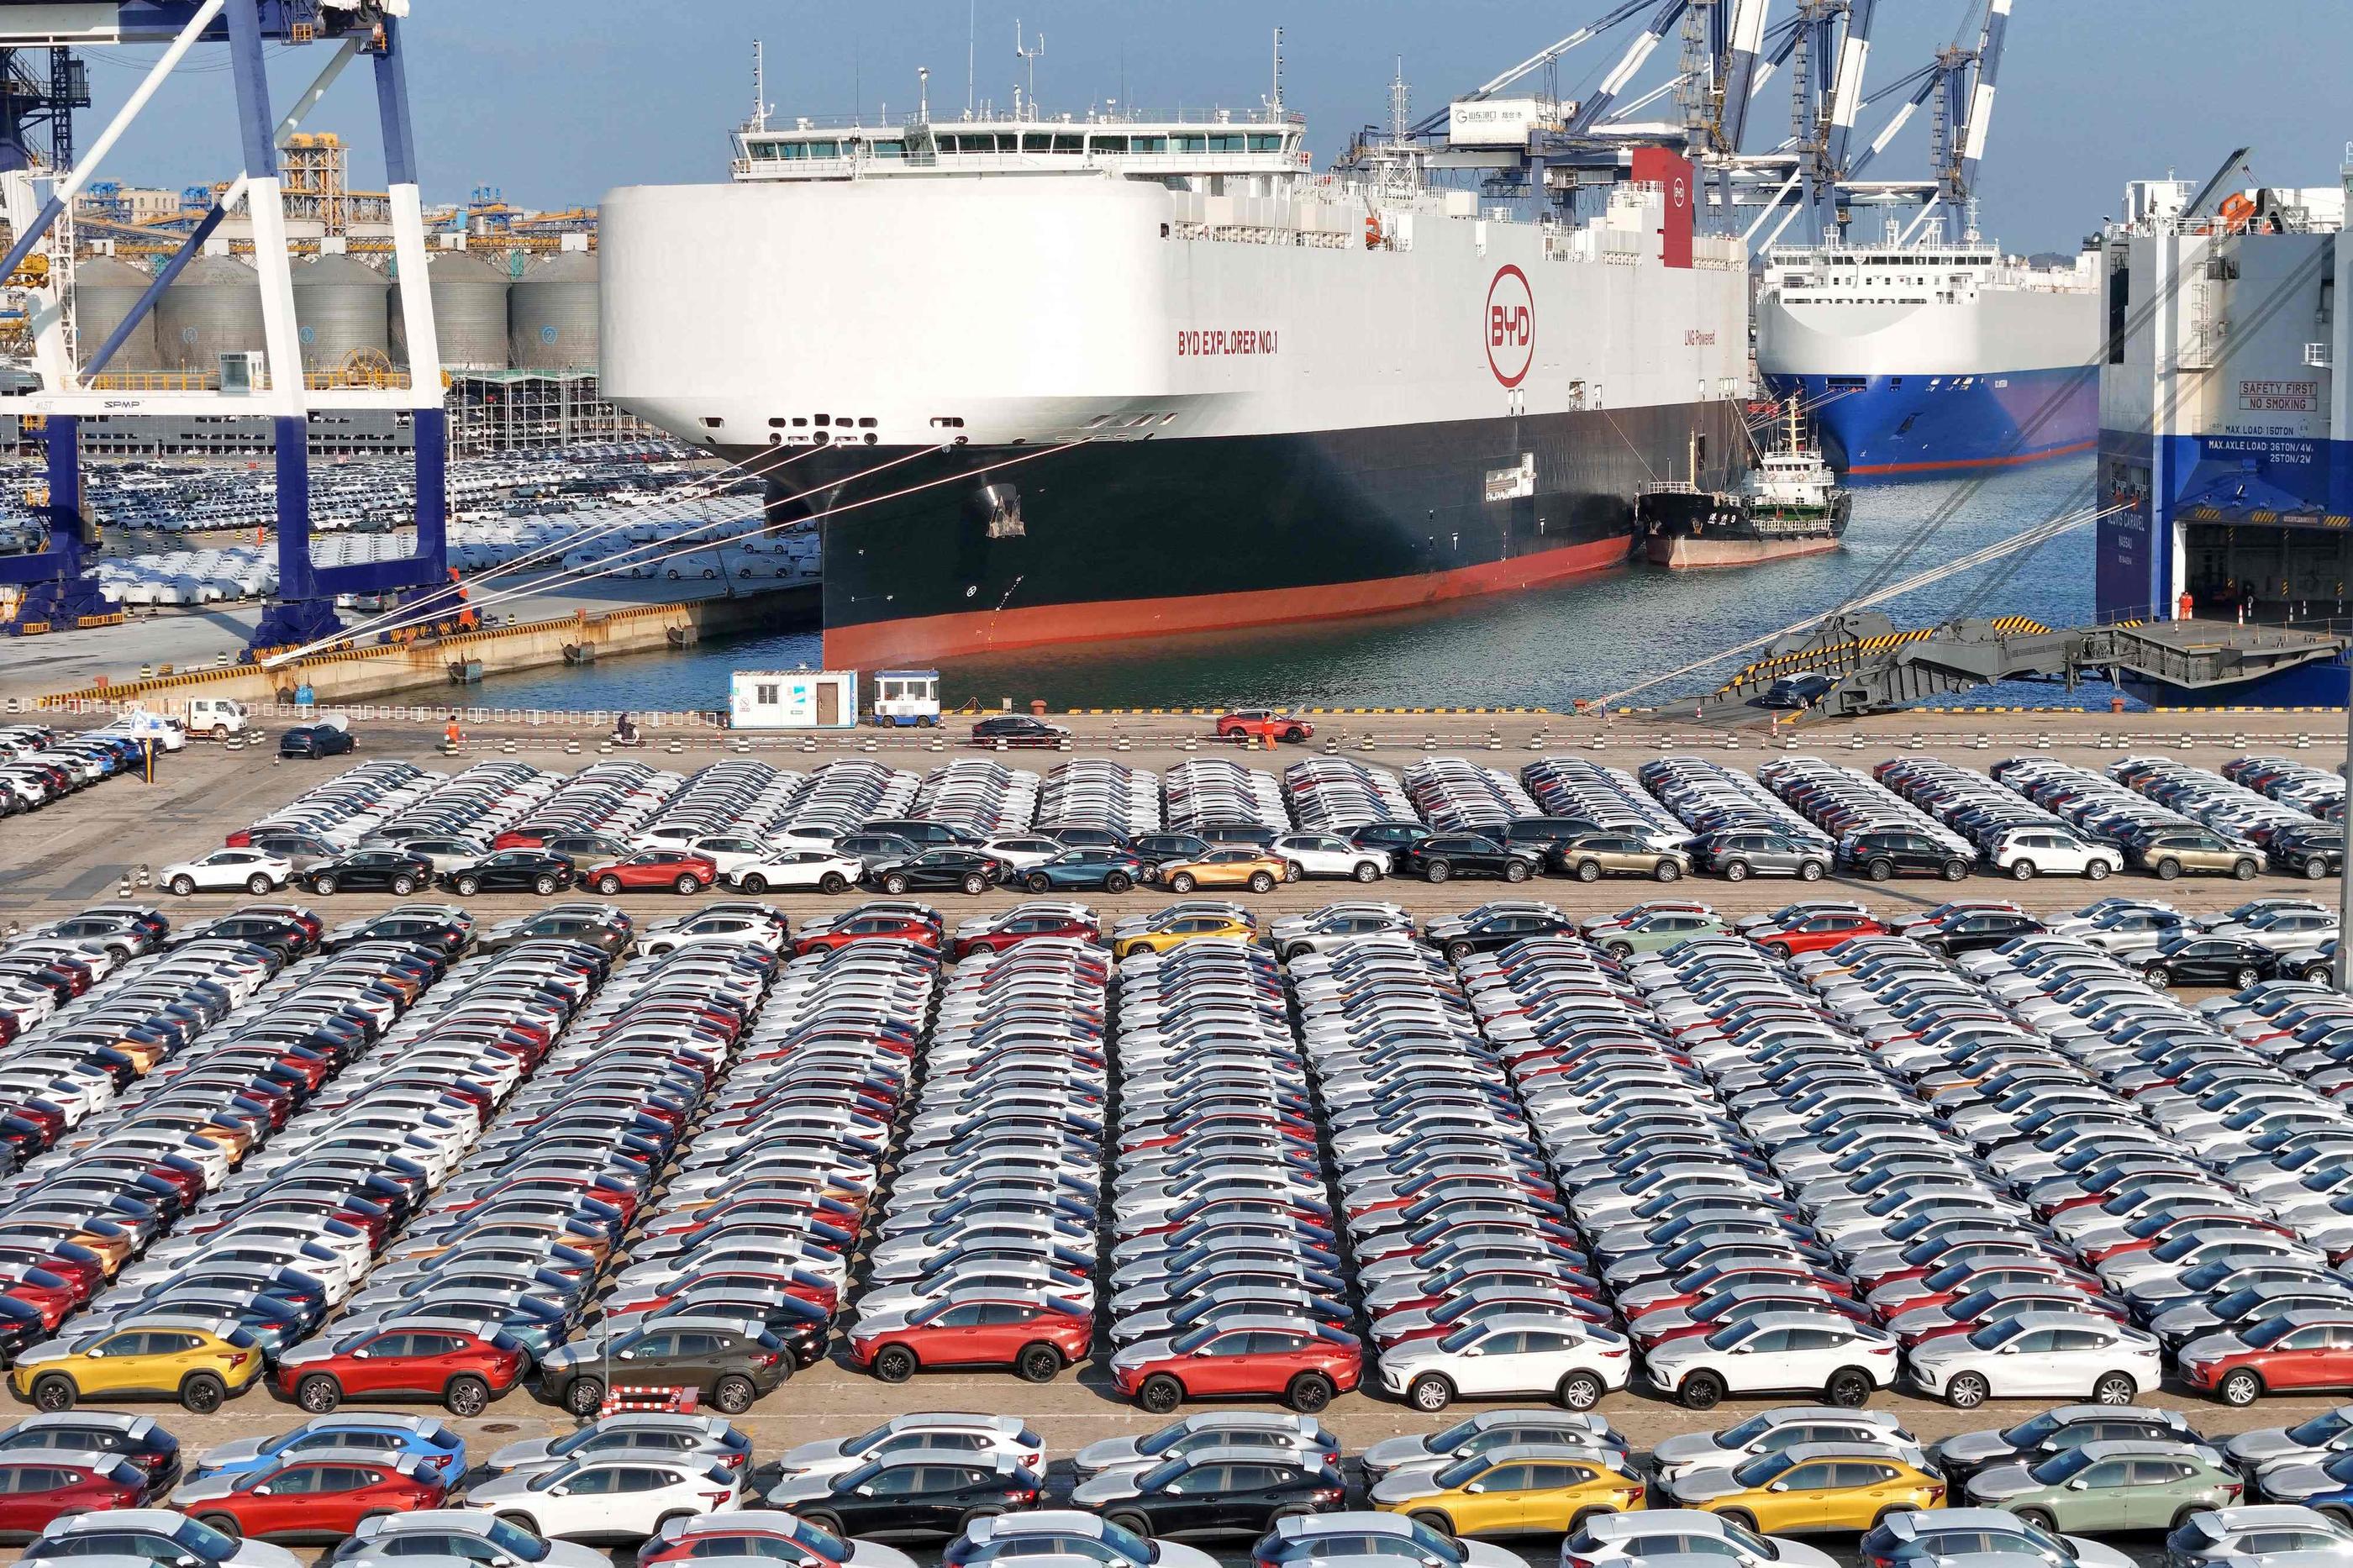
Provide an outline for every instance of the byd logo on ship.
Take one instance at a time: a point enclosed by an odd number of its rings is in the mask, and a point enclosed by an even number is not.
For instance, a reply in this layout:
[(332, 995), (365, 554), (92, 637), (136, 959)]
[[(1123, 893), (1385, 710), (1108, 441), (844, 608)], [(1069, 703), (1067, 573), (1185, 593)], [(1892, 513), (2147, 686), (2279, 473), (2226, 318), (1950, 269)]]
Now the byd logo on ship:
[(1486, 350), (1492, 372), (1503, 386), (1513, 389), (1520, 384), (1531, 368), (1533, 354), (1533, 298), (1526, 278), (1516, 266), (1505, 265), (1495, 273), (1487, 294), (1485, 318)]

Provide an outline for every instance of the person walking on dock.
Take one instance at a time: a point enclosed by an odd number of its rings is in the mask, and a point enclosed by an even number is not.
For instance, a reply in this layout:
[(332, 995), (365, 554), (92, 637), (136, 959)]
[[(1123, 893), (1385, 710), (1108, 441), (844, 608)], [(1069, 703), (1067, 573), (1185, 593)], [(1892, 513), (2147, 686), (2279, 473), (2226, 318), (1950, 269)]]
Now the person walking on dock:
[(445, 728), (445, 745), (453, 751), (463, 746), (463, 737), (457, 713), (451, 712), (448, 716)]

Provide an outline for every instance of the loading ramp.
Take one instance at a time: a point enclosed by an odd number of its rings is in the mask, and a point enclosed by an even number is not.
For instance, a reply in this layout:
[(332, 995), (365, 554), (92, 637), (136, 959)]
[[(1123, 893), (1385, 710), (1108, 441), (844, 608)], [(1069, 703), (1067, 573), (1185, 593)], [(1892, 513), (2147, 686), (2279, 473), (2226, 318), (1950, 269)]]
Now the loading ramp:
[(2058, 630), (2022, 617), (1958, 620), (1936, 627), (1902, 630), (1876, 611), (1831, 616), (1812, 629), (1779, 639), (1765, 658), (1745, 668), (1707, 700), (1715, 709), (1745, 707), (1781, 678), (1810, 671), (1828, 676), (1836, 683), (1811, 709), (1816, 715), (1851, 717), (1899, 710), (1914, 703), (2001, 681), (2036, 679), (2061, 682), (2072, 690), (2087, 678), (2119, 681), (2128, 676), (2190, 689), (2223, 689), (2308, 664), (2337, 659), (2348, 645), (2345, 635), (2292, 627), (2198, 621), (2119, 624)]

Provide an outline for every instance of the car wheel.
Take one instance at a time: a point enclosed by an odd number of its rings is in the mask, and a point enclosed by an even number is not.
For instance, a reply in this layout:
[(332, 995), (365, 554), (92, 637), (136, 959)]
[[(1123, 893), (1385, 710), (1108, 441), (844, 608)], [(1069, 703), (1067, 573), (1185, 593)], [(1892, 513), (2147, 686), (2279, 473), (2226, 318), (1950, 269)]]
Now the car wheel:
[(1426, 863), (1424, 869), (1425, 878), (1430, 884), (1444, 883), (1451, 877), (1451, 865), (1443, 859), (1434, 859)]
[(59, 1374), (49, 1374), (37, 1379), (30, 1389), (30, 1399), (37, 1409), (50, 1413), (59, 1413), (72, 1409), (78, 1397), (76, 1387), (69, 1377)]
[(224, 725), (216, 724), (208, 732), (209, 738), (216, 742), (226, 741), (229, 733), (228, 729)]
[(1447, 1379), (1435, 1373), (1426, 1373), (1413, 1380), (1406, 1393), (1407, 1403), (1415, 1410), (1427, 1414), (1432, 1414), (1444, 1409), (1452, 1400), (1453, 1391)]
[(1525, 861), (1514, 859), (1507, 862), (1502, 879), (1508, 883), (1517, 884), (1525, 881), (1530, 874)]
[(621, 891), (622, 885), (617, 877), (607, 875), (598, 879), (596, 884), (596, 890), (600, 894), (607, 897), (617, 895)]
[(1304, 876), (1304, 869), (1297, 861), (1285, 860), (1283, 870), (1283, 880), (1286, 884), (1298, 881)]
[(2053, 1515), (2047, 1510), (2036, 1508), (2022, 1508), (2012, 1511), (2023, 1522), (2032, 1525), (2047, 1532), (2056, 1532), (2057, 1523)]
[(1184, 1401), (1185, 1392), (1181, 1384), (1174, 1376), (1165, 1373), (1155, 1373), (1146, 1378), (1139, 1387), (1135, 1400), (1140, 1407), (1154, 1415), (1166, 1415), (1174, 1412)]
[(557, 890), (557, 882), (555, 878), (543, 874), (535, 879), (533, 885), (533, 889), (535, 894), (542, 897), (551, 896)]
[(1459, 941), (1450, 944), (1446, 950), (1446, 954), (1450, 961), (1460, 963), (1472, 955), (1474, 950), (1469, 942)]
[(2159, 859), (2153, 868), (2156, 876), (2162, 880), (2175, 880), (2180, 876), (2182, 868), (2179, 860), (2171, 857), (2166, 857)]
[(996, 1508), (978, 1508), (965, 1513), (958, 1521), (958, 1534), (968, 1536), (976, 1521), (1002, 1516), (1004, 1510)]
[(191, 878), (183, 875), (174, 878), (169, 885), (171, 890), (174, 895), (184, 897), (192, 895), (195, 889), (195, 885)]
[(395, 896), (405, 897), (415, 891), (416, 886), (414, 879), (404, 874), (396, 876), (389, 882), (389, 889)]
[(1967, 862), (1956, 858), (1945, 862), (1941, 868), (1941, 873), (1945, 881), (1957, 882), (1964, 879), (1968, 874), (1968, 868)]
[(1574, 1411), (1589, 1410), (1598, 1405), (1605, 1391), (1601, 1378), (1588, 1372), (1573, 1372), (1563, 1377), (1556, 1388), (1556, 1399), (1565, 1408)]
[(1252, 874), (1249, 879), (1248, 885), (1250, 891), (1261, 895), (1271, 891), (1276, 885), (1274, 879), (1271, 873), (1260, 871)]
[(2084, 874), (2087, 879), (2096, 881), (2105, 879), (2112, 868), (2105, 859), (2094, 858), (2086, 862)]
[[(1023, 885), (1028, 891), (1034, 895), (1042, 895), (1050, 889), (1050, 879), (1041, 873), (1032, 873), (1024, 879)], [(1106, 889), (1110, 889), (1108, 877), (1106, 882)]]
[(1894, 868), (1891, 861), (1883, 859), (1871, 861), (1867, 868), (1867, 874), (1870, 879), (1875, 882), (1884, 882), (1890, 880), (1894, 875)]
[(2244, 990), (2255, 984), (2260, 978), (2259, 971), (2254, 966), (2242, 964), (2233, 971), (2234, 987), (2239, 990)]
[(264, 875), (257, 874), (248, 879), (247, 884), (249, 893), (258, 896), (265, 895), (271, 890), (272, 885), (270, 879)]
[(500, 1511), (495, 1517), (498, 1521), (516, 1529), (536, 1535), (541, 1533), (539, 1522), (533, 1515), (518, 1510)]
[(1826, 1403), (1842, 1408), (1861, 1408), (1868, 1403), (1875, 1385), (1867, 1373), (1849, 1367), (1833, 1373), (1825, 1385)]
[[(820, 877), (818, 886), (821, 892), (829, 895), (839, 895), (849, 886), (849, 881), (840, 873), (829, 871)], [(767, 885), (763, 878), (759, 887), (753, 891), (765, 891)]]
[(2143, 972), (2144, 980), (2151, 986), (2161, 988), (2168, 986), (2171, 979), (2169, 971), (2164, 964), (2150, 964)]
[(331, 897), (335, 893), (337, 887), (336, 878), (331, 876), (322, 876), (312, 879), (312, 890), (317, 896)]
[(1292, 743), (1301, 743), (1307, 738), (1304, 731), (1299, 727), (1294, 726), (1285, 729), (1281, 738), (1285, 742)]
[(1354, 879), (1360, 883), (1370, 883), (1379, 879), (1380, 868), (1373, 861), (1363, 861), (1356, 864), (1353, 872)]
[(450, 1413), (462, 1416), (473, 1416), (481, 1414), (491, 1402), (491, 1392), (486, 1382), (479, 1377), (467, 1374), (452, 1377), (445, 1387), (443, 1405)]
[(1654, 867), (1654, 879), (1661, 883), (1670, 883), (1679, 879), (1683, 870), (1678, 863), (1671, 859), (1662, 858)]
[(888, 894), (894, 896), (902, 895), (907, 890), (908, 881), (903, 876), (893, 874), (884, 877), (882, 885), (883, 890)]
[(1820, 861), (1807, 860), (1800, 863), (1798, 873), (1799, 880), (1810, 883), (1820, 880), (1825, 873), (1825, 868)]
[(2251, 858), (2242, 858), (2234, 862), (2232, 868), (2232, 875), (2234, 879), (2241, 881), (2252, 880), (2256, 877), (2259, 868), (2255, 861)]
[(1736, 859), (1725, 862), (1722, 873), (1726, 880), (1734, 882), (1745, 881), (1751, 876), (1751, 867), (1744, 860)]
[(1973, 1409), (1983, 1404), (1989, 1394), (1989, 1385), (1982, 1375), (1975, 1373), (1964, 1372), (1954, 1376), (1948, 1384), (1946, 1395), (1948, 1404), (1958, 1409)]
[(1126, 1530), (1140, 1537), (1149, 1539), (1151, 1531), (1150, 1521), (1143, 1515), (1129, 1511), (1122, 1511), (1106, 1515), (1106, 1522), (1119, 1528)]
[(1913, 1505), (1897, 1505), (1882, 1510), (1873, 1518), (1873, 1529), (1878, 1528), (1894, 1517), (1922, 1511)]
[(2119, 1406), (2130, 1405), (2137, 1395), (2137, 1383), (2129, 1373), (2111, 1373), (2095, 1381), (2093, 1391), (2093, 1401), (2100, 1405)]
[(1188, 873), (1180, 871), (1172, 875), (1169, 880), (1170, 890), (1179, 895), (1187, 894), (1193, 891), (1197, 884), (1195, 879)]
[(565, 1387), (563, 1397), (564, 1406), (576, 1415), (592, 1418), (599, 1413), (605, 1402), (606, 1387), (602, 1380), (595, 1377), (576, 1378)]
[(972, 873), (965, 876), (962, 884), (964, 892), (968, 896), (976, 896), (987, 890), (987, 883), (986, 879), (976, 873)]
[(1103, 887), (1106, 893), (1118, 894), (1130, 890), (1134, 885), (1133, 879), (1123, 872), (1113, 871), (1106, 874)]
[(2013, 862), (2008, 871), (2012, 879), (2022, 882), (2031, 881), (2036, 874), (2034, 864), (2031, 860), (2020, 859)]
[(795, 1511), (801, 1520), (817, 1530), (839, 1538), (847, 1538), (840, 1517), (823, 1510), (796, 1509)]
[(919, 1367), (918, 1358), (913, 1351), (902, 1345), (889, 1345), (878, 1352), (871, 1359), (871, 1369), (876, 1379), (887, 1384), (902, 1384), (909, 1380)]
[(1792, 957), (1793, 953), (1789, 944), (1784, 942), (1774, 942), (1767, 945), (1767, 951), (1778, 959), (1787, 961)]
[(2223, 1404), (2235, 1407), (2243, 1407), (2253, 1403), (2264, 1392), (2262, 1378), (2252, 1371), (2240, 1369), (2225, 1376), (2216, 1387), (2216, 1395)]
[(1409, 1516), (1411, 1521), (1451, 1539), (1454, 1535), (1453, 1521), (1450, 1516), (1440, 1511), (1430, 1510), (1416, 1510)]
[(184, 1407), (193, 1413), (208, 1414), (218, 1409), (227, 1398), (226, 1385), (217, 1375), (208, 1373), (191, 1373), (182, 1384), (178, 1395)]
[(1702, 1411), (1714, 1408), (1722, 1399), (1726, 1392), (1724, 1380), (1715, 1373), (1703, 1370), (1692, 1373), (1683, 1379), (1677, 1391), (1677, 1400), (1684, 1408)]
[(196, 1521), (210, 1528), (233, 1540), (243, 1539), (239, 1522), (234, 1516), (223, 1513), (215, 1512), (196, 1516)]
[(1300, 1414), (1312, 1415), (1318, 1413), (1328, 1405), (1335, 1394), (1332, 1383), (1321, 1373), (1302, 1373), (1293, 1379), (1285, 1394), (1284, 1402), (1288, 1407)]
[(719, 1379), (714, 1386), (712, 1400), (713, 1406), (724, 1414), (738, 1415), (749, 1410), (756, 1396), (756, 1388), (749, 1378), (739, 1374), (728, 1374)]
[(455, 879), (454, 889), (459, 896), (472, 897), (480, 891), (480, 883), (478, 879), (470, 876), (463, 876)]
[(1716, 1510), (1716, 1517), (1740, 1529), (1753, 1532), (1757, 1529), (1755, 1516), (1746, 1510), (1734, 1508)]
[(1587, 858), (1577, 863), (1574, 875), (1581, 882), (1592, 882), (1598, 880), (1601, 874), (1601, 868), (1598, 862)]
[(691, 873), (682, 873), (673, 882), (675, 891), (681, 896), (691, 896), (700, 891), (702, 885), (699, 878)]
[(1060, 1352), (1052, 1345), (1040, 1343), (1024, 1347), (1016, 1363), (1016, 1373), (1025, 1381), (1034, 1384), (1050, 1383), (1062, 1368), (1063, 1359)]
[(296, 1403), (307, 1412), (316, 1415), (331, 1414), (339, 1405), (342, 1397), (340, 1386), (332, 1377), (321, 1374), (302, 1378), (296, 1387)]
[(1630, 943), (1620, 942), (1610, 943), (1607, 950), (1613, 958), (1622, 961), (1632, 957), (1634, 950)]

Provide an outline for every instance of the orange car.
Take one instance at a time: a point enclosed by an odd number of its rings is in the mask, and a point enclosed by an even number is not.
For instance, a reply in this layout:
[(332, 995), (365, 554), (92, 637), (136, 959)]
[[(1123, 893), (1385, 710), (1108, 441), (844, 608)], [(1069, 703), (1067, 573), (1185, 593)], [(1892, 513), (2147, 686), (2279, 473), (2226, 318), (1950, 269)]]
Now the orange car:
[(1172, 892), (1188, 894), (1198, 888), (1246, 888), (1254, 892), (1266, 893), (1286, 879), (1287, 863), (1272, 852), (1244, 847), (1213, 848), (1195, 859), (1167, 862), (1155, 868), (1154, 877)]
[(1312, 723), (1281, 710), (1239, 710), (1221, 714), (1216, 721), (1216, 732), (1220, 739), (1246, 737), (1254, 742), (1276, 740), (1293, 743), (1303, 742), (1314, 733)]

